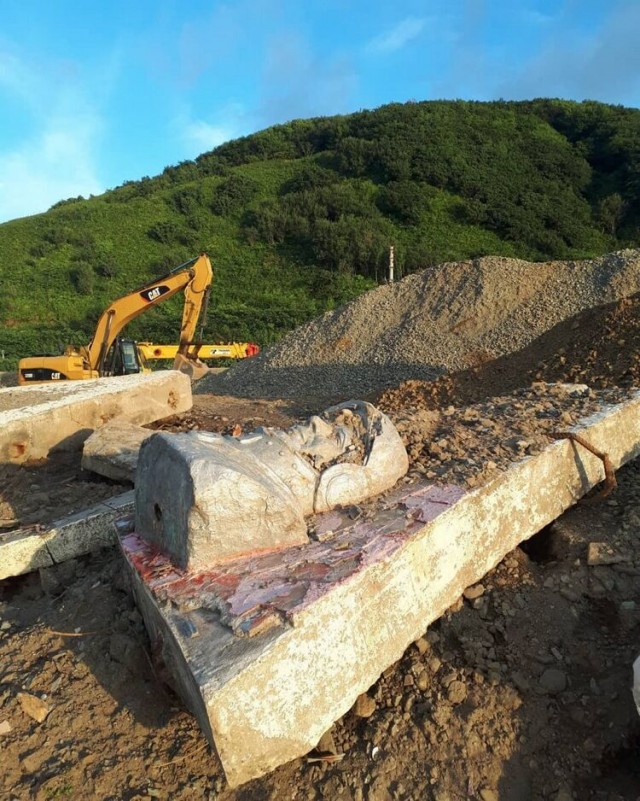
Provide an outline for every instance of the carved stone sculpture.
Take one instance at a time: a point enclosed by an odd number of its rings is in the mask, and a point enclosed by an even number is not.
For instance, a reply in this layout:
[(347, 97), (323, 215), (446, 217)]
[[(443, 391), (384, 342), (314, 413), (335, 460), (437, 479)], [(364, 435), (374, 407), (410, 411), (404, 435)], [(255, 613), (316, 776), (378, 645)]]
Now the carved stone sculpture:
[(200, 568), (243, 554), (307, 543), (307, 517), (315, 513), (356, 503), (391, 487), (408, 470), (408, 459), (402, 440), (389, 419), (371, 404), (353, 400), (327, 409), (307, 422), (282, 431), (266, 427), (238, 437), (199, 432), (175, 435), (160, 433), (149, 438), (141, 447), (136, 480), (136, 531), (167, 554), (181, 568)]

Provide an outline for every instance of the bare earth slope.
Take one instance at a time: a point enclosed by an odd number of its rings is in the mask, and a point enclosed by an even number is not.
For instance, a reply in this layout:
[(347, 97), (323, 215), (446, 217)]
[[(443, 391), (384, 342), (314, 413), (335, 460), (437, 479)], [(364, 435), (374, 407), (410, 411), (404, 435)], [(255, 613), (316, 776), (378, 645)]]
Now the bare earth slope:
[(541, 380), (549, 382), (583, 382), (594, 388), (640, 386), (640, 292), (614, 303), (589, 309), (558, 324), (520, 351), (490, 361), (474, 367), (444, 375), (433, 381), (410, 380), (382, 392), (374, 399), (385, 409), (405, 408), (440, 409), (452, 403), (458, 405), (480, 401), (498, 392), (507, 393)]
[(409, 379), (430, 379), (449, 372), (465, 369), (520, 350), (560, 322), (593, 307), (617, 301), (640, 290), (640, 250), (626, 250), (588, 261), (535, 263), (499, 257), (485, 257), (469, 262), (443, 264), (409, 276), (397, 283), (378, 287), (340, 308), (298, 328), (258, 356), (234, 367), (226, 374), (204, 378), (196, 391), (256, 397), (291, 397), (324, 394), (339, 398), (366, 393)]

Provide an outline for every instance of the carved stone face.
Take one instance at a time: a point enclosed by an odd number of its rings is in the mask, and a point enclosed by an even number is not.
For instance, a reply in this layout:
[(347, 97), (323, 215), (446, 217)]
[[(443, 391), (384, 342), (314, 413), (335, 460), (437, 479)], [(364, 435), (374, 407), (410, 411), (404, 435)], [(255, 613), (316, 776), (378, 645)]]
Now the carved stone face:
[(281, 434), (281, 438), (286, 442), (292, 450), (310, 459), (316, 469), (321, 469), (324, 465), (333, 461), (347, 450), (352, 443), (351, 433), (345, 426), (330, 423), (317, 416), (312, 416), (307, 423), (294, 426)]
[(200, 432), (192, 435), (205, 445), (211, 445), (212, 449), (219, 449), (224, 442), (233, 443), (240, 447), (243, 452), (252, 453), (258, 458), (268, 462), (277, 462), (286, 453), (278, 451), (277, 442), (284, 443), (289, 451), (302, 458), (317, 470), (322, 470), (348, 451), (353, 449), (356, 434), (353, 428), (345, 424), (343, 415), (348, 415), (350, 420), (355, 416), (348, 410), (322, 416), (314, 415), (306, 422), (295, 425), (285, 431), (269, 428), (258, 428), (253, 432), (234, 438), (207, 432)]

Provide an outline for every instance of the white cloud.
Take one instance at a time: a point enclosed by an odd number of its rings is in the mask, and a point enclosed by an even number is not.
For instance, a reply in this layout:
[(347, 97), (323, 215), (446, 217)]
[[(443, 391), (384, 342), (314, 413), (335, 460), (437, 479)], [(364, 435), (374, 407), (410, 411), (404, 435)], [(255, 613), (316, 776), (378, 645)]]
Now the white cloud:
[(239, 104), (229, 104), (217, 112), (216, 119), (203, 119), (198, 117), (188, 105), (182, 104), (173, 117), (170, 127), (178, 148), (182, 153), (182, 158), (192, 159), (205, 152), (213, 149), (223, 143), (243, 134), (246, 114), (243, 107)]
[(23, 63), (14, 55), (6, 51), (0, 51), (0, 89), (4, 89), (9, 92), (15, 95), (25, 104), (30, 105), (36, 90), (32, 76)]
[(376, 37), (369, 42), (366, 49), (371, 52), (378, 53), (392, 53), (402, 48), (408, 43), (419, 36), (427, 22), (426, 18), (407, 17), (399, 23), (392, 29)]
[(522, 9), (522, 18), (526, 23), (536, 25), (547, 25), (553, 22), (555, 18), (553, 15), (543, 13), (534, 9)]
[(550, 34), (544, 48), (516, 75), (499, 89), (499, 94), (512, 97), (553, 96), (600, 100), (604, 102), (637, 105), (640, 101), (640, 50), (637, 45), (637, 32), (640, 26), (640, 6), (633, 0), (623, 0), (609, 6), (608, 13), (597, 30), (588, 35), (567, 30), (559, 19), (558, 26)]
[(321, 115), (342, 113), (348, 110), (357, 84), (357, 75), (349, 57), (341, 54), (328, 57), (315, 53), (310, 42), (294, 31), (285, 31), (270, 41), (266, 56), (260, 93), (259, 111), (255, 120), (257, 126), (272, 125), (296, 118), (303, 118)]
[(22, 147), (6, 152), (0, 152), (0, 222), (45, 211), (58, 200), (81, 195), (98, 194), (104, 191), (97, 178), (92, 158), (93, 124), (89, 119), (83, 124), (76, 119), (50, 120), (37, 137), (25, 143)]
[[(78, 86), (71, 81), (59, 81), (55, 69), (38, 68), (13, 55), (2, 53), (0, 57), (0, 100), (3, 92), (11, 97), (31, 119), (34, 133), (18, 145), (3, 144), (0, 133), (0, 222), (45, 211), (58, 200), (79, 195), (97, 194), (103, 191), (97, 173), (95, 152), (102, 128), (101, 116), (84, 98)], [(69, 75), (68, 65), (62, 65), (68, 79)]]
[(233, 138), (233, 131), (229, 128), (223, 126), (211, 124), (201, 121), (194, 121), (188, 128), (185, 133), (185, 139), (188, 146), (199, 154), (203, 152), (211, 150), (221, 144)]
[(180, 83), (183, 87), (190, 87), (217, 62), (231, 55), (243, 40), (243, 18), (241, 10), (223, 4), (216, 5), (208, 14), (184, 24), (176, 39), (178, 50), (177, 66)]

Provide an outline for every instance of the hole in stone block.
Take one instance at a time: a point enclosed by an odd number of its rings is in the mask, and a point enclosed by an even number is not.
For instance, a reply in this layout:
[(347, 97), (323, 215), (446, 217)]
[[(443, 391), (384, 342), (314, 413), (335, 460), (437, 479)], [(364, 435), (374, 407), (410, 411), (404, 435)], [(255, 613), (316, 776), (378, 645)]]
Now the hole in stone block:
[(154, 503), (154, 511), (155, 517), (157, 521), (161, 521), (162, 519), (162, 511), (158, 503)]
[(14, 442), (9, 446), (10, 456), (11, 459), (19, 459), (25, 454), (26, 450), (26, 444), (23, 442)]

